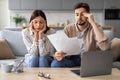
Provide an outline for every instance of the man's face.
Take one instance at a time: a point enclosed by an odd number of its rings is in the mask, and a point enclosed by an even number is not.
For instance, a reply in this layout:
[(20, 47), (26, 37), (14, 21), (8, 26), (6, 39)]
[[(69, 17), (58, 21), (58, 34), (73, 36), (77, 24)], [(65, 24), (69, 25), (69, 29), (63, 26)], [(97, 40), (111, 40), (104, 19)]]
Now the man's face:
[(84, 16), (83, 13), (87, 13), (85, 9), (83, 8), (77, 8), (79, 9), (75, 9), (75, 18), (76, 22), (80, 25), (84, 25), (87, 21), (87, 17)]

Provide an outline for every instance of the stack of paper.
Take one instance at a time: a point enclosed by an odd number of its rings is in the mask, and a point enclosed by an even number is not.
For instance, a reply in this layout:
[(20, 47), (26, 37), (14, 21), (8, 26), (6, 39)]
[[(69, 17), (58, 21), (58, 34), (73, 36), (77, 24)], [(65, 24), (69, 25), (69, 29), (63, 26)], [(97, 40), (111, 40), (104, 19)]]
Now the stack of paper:
[(53, 45), (57, 51), (61, 51), (67, 53), (66, 55), (75, 55), (80, 54), (80, 50), (79, 41), (77, 38), (68, 38), (64, 32), (65, 31), (58, 31), (54, 34), (52, 34), (47, 36), (50, 41)]

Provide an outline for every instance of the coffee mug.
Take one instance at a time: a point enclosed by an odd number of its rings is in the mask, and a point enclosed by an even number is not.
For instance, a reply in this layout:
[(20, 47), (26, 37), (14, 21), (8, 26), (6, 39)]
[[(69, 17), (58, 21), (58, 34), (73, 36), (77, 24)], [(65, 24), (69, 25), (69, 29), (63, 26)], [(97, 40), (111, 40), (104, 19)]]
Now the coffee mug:
[(3, 63), (1, 64), (1, 68), (4, 72), (8, 72), (7, 73), (12, 71), (13, 65), (12, 63)]

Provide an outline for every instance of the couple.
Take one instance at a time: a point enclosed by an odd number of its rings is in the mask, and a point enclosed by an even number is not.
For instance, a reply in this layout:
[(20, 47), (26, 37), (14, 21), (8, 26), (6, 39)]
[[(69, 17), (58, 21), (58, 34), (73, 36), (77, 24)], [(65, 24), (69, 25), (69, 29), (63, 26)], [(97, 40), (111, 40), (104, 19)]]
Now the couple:
[[(23, 39), (24, 42), (27, 48), (28, 52), (29, 53), (25, 55), (25, 61), (27, 65), (27, 66), (32, 67), (75, 67), (80, 66), (80, 61), (81, 61), (79, 53), (78, 55), (70, 56), (66, 56), (65, 58), (66, 53), (62, 52), (56, 52), (54, 53), (53, 47), (49, 40), (48, 41), (47, 35), (55, 33), (56, 32), (52, 29), (48, 28), (47, 24), (47, 20), (45, 15), (43, 11), (39, 10), (35, 10), (32, 14), (29, 23), (30, 23), (29, 27), (25, 29), (22, 31)], [(102, 30), (99, 25), (95, 23), (93, 15), (90, 13), (90, 9), (88, 4), (86, 3), (77, 3), (74, 8), (75, 18), (76, 22), (73, 24), (71, 24), (64, 28), (64, 31), (65, 33), (69, 38), (76, 37), (81, 40), (80, 46), (81, 53), (83, 53), (87, 51), (98, 50), (105, 50), (109, 49), (110, 44), (109, 43), (107, 38), (104, 34)]]

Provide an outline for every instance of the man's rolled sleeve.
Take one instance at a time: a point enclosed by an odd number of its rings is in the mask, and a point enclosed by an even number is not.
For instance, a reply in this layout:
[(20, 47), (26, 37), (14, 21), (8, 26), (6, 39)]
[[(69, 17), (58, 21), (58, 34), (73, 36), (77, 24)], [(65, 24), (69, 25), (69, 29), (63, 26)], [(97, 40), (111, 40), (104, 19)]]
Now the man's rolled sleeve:
[(107, 38), (106, 39), (101, 41), (102, 42), (97, 42), (98, 47), (102, 50), (106, 50), (110, 49), (110, 43)]

